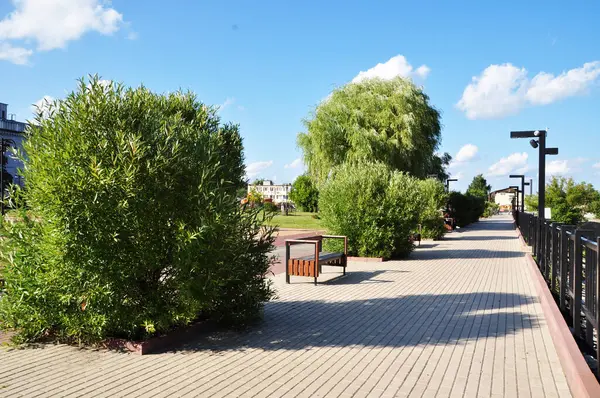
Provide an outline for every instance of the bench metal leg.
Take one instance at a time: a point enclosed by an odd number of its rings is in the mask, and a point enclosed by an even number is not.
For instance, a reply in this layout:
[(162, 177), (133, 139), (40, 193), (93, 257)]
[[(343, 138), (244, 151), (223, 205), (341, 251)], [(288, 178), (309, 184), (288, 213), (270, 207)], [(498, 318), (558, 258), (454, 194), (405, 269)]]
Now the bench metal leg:
[(286, 246), (286, 253), (285, 264), (284, 264), (286, 272), (286, 284), (290, 284), (290, 280), (289, 269), (288, 265), (290, 256), (290, 247), (287, 243)]

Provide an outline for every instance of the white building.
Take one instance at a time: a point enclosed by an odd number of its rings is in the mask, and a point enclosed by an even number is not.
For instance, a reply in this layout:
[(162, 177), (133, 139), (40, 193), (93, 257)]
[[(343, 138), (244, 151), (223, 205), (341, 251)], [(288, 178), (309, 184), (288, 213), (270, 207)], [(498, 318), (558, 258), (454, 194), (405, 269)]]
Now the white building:
[(255, 190), (261, 194), (264, 199), (271, 199), (275, 203), (287, 203), (289, 200), (289, 194), (292, 188), (291, 184), (284, 184), (278, 185), (274, 184), (272, 180), (264, 180), (263, 185), (248, 185), (248, 194), (253, 190)]
[[(0, 102), (0, 137), (11, 147), (22, 148), (22, 140), (23, 142), (26, 127), (26, 123), (20, 122), (13, 119), (13, 115), (8, 114), (8, 105)], [(23, 167), (22, 162), (14, 157), (8, 149), (4, 155), (7, 159), (6, 171), (11, 175), (15, 184), (23, 185), (23, 181), (17, 171)]]
[(512, 188), (506, 188), (506, 189), (495, 191), (490, 194), (490, 199), (500, 206), (500, 211), (511, 211), (512, 209), (513, 198), (516, 196), (516, 190)]

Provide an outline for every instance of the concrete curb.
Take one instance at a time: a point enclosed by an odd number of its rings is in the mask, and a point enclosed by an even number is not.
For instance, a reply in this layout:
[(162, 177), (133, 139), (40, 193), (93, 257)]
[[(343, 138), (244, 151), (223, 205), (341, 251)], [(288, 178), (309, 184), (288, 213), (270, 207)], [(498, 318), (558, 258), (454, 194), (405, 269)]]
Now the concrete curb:
[[(575, 398), (593, 398), (600, 397), (600, 385), (587, 364), (568, 327), (563, 316), (555, 302), (553, 297), (531, 254), (526, 252), (526, 257), (535, 286), (548, 326), (551, 336), (571, 392)], [(518, 236), (523, 246), (527, 247), (525, 242), (518, 229), (517, 230)]]

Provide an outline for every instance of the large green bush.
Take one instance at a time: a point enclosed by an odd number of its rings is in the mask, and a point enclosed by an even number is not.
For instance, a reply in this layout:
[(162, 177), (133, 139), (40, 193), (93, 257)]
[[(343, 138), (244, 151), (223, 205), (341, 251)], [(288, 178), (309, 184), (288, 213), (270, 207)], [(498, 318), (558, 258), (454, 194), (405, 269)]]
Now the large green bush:
[(490, 201), (486, 201), (485, 204), (485, 209), (482, 215), (482, 217), (488, 218), (498, 213), (500, 208), (498, 204), (494, 202)]
[(421, 207), (419, 211), (419, 222), (422, 228), (422, 237), (430, 239), (441, 239), (446, 231), (444, 224), (443, 211), (447, 201), (448, 196), (442, 183), (438, 180), (429, 178), (429, 179), (419, 181), (418, 187), (420, 196), (419, 203)]
[(392, 171), (385, 165), (378, 163), (367, 163), (363, 164), (345, 164), (334, 169), (332, 173), (320, 189), (319, 208), (322, 224), (332, 233), (348, 236), (349, 251), (351, 255), (381, 257), (387, 258), (409, 254), (413, 247), (409, 240), (410, 232), (414, 230), (418, 222), (419, 200), (418, 181), (402, 172)]
[(181, 92), (158, 96), (144, 88), (126, 89), (120, 85), (102, 85), (95, 77), (89, 82), (81, 81), (78, 90), (53, 106), (48, 117), (38, 116), (25, 144), (27, 156), (24, 173), (27, 187), (23, 195), (36, 218), (30, 220), (24, 212), (23, 221), (4, 225), (7, 238), (3, 241), (2, 256), (5, 263), (6, 294), (0, 301), (1, 327), (17, 329), (25, 341), (49, 335), (68, 340), (93, 341), (109, 336), (139, 338), (166, 331), (175, 326), (188, 323), (201, 315), (237, 325), (255, 318), (274, 292), (265, 277), (269, 267), (273, 240), (271, 230), (263, 230), (259, 209), (240, 208), (235, 192), (243, 185), (244, 170), (241, 138), (236, 125), (222, 125), (214, 109), (199, 103), (193, 95)]

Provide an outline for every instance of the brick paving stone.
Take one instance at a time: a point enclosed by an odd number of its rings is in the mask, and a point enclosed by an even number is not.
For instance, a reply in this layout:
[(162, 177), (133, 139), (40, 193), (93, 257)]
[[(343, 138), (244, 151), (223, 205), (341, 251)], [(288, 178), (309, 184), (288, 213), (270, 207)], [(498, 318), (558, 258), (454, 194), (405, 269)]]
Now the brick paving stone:
[(318, 286), (313, 286), (310, 278), (294, 278), (291, 285), (284, 284), (284, 275), (273, 276), (279, 299), (266, 305), (264, 322), (246, 332), (221, 332), (199, 337), (196, 341), (171, 351), (145, 356), (56, 345), (22, 349), (0, 349), (0, 397), (70, 396), (143, 397), (195, 396), (208, 397), (395, 397), (569, 397), (570, 393), (537, 296), (520, 243), (508, 217), (497, 216), (451, 234), (440, 242), (426, 242), (406, 260), (377, 263), (350, 263), (348, 277), (335, 279), (337, 269), (327, 270)]

